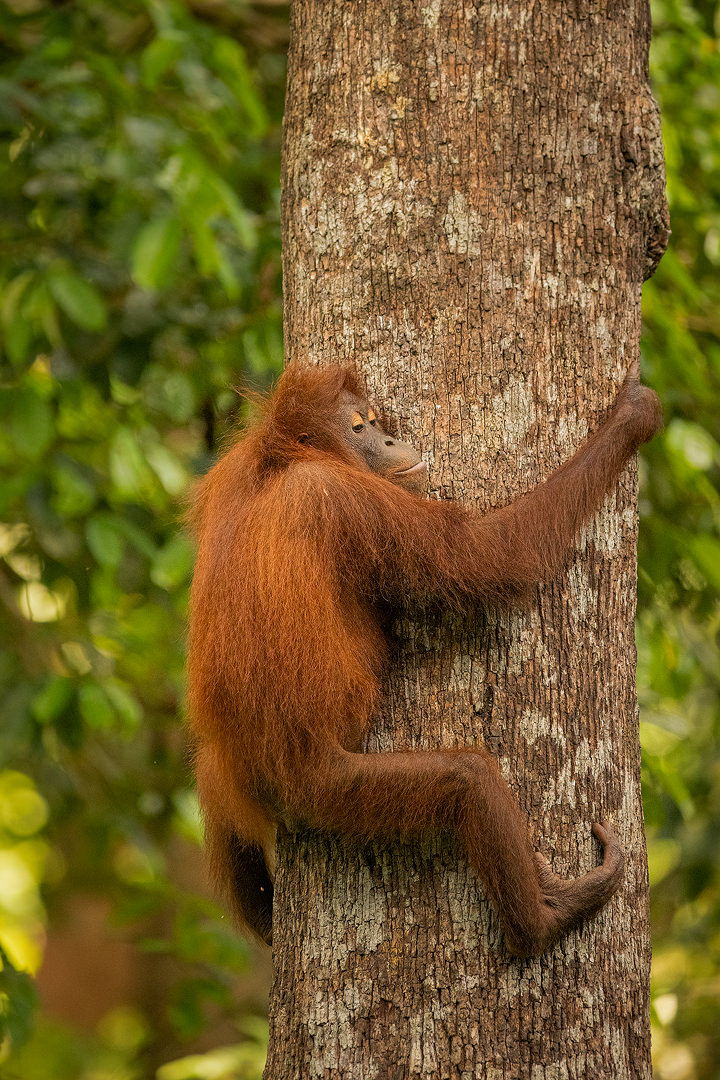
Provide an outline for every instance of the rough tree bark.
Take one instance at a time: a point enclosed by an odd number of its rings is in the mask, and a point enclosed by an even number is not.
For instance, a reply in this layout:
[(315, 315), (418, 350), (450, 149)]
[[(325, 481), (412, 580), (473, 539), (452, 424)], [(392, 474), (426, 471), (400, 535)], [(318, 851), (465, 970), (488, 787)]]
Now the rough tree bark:
[[(523, 492), (565, 460), (602, 418), (639, 347), (641, 283), (661, 257), (668, 234), (658, 113), (648, 86), (649, 14), (647, 0), (487, 0), (353, 0), (294, 0), (285, 125), (283, 223), (287, 357), (310, 363), (356, 360), (396, 429), (426, 453), (432, 495), (491, 508)], [(636, 470), (633, 466), (580, 539), (578, 557), (560, 584), (541, 588), (527, 613), (481, 612), (462, 626), (410, 614), (398, 617), (396, 656), (368, 749), (486, 744), (497, 755), (541, 849), (561, 875), (585, 873), (600, 857), (590, 823), (606, 815), (615, 823), (629, 856), (625, 886), (606, 911), (539, 960), (511, 961), (476, 878), (447, 836), (427, 844), (349, 849), (326, 835), (281, 836), (276, 887), (275, 958), (267, 1080), (443, 1078), (498, 1080), (649, 1077), (647, 870), (641, 806), (635, 677)]]

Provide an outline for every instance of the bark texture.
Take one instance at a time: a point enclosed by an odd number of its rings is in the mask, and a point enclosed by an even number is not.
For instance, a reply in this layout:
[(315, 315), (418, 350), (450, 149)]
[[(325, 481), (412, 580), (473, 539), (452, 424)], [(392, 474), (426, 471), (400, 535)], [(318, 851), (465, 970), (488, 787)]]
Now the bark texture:
[[(526, 490), (567, 459), (603, 416), (639, 347), (641, 281), (655, 268), (668, 236), (658, 112), (648, 86), (649, 11), (646, 0), (464, 2), (460, 0), (294, 0), (285, 128), (283, 222), (287, 357), (313, 363), (352, 360), (366, 373), (371, 400), (384, 409), (391, 426), (425, 453), (430, 472), (430, 495), (494, 508)], [(267, 1080), (445, 1078), (496, 1080), (649, 1077), (647, 869), (642, 817), (635, 677), (636, 474), (632, 468), (578, 542), (578, 558), (560, 583), (542, 589), (526, 613), (481, 612), (463, 624), (407, 613), (397, 618), (395, 660), (368, 750), (485, 744), (495, 753), (554, 872), (576, 877), (600, 857), (590, 822), (609, 816), (629, 855), (625, 885), (604, 913), (539, 960), (510, 960), (478, 882), (447, 836), (420, 846), (347, 848), (329, 836), (281, 835), (276, 879), (275, 958)]]

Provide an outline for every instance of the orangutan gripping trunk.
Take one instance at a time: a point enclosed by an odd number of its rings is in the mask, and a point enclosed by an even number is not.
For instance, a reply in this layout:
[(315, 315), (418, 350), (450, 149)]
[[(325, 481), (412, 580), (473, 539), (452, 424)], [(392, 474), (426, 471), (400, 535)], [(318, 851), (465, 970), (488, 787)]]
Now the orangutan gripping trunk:
[(382, 611), (413, 598), (432, 598), (463, 608), (479, 602), (520, 600), (535, 584), (552, 579), (570, 559), (579, 528), (595, 511), (633, 453), (661, 427), (658, 399), (631, 371), (607, 420), (574, 456), (541, 485), (500, 510), (481, 516), (455, 503), (422, 498), (426, 467), (415, 450), (384, 433), (353, 371), (292, 366), (284, 374), (261, 416), (197, 486), (191, 516), (199, 544), (192, 594), (189, 666), (189, 702), (196, 747), (197, 778), (211, 868), (230, 898), (239, 921), (268, 942), (272, 935), (272, 885), (265, 858), (277, 821), (335, 831), (346, 838), (404, 838), (449, 829), (459, 837), (503, 921), (508, 949), (519, 956), (541, 953), (577, 922), (598, 912), (619, 887), (624, 858), (610, 825), (596, 822), (592, 829), (604, 847), (603, 863), (575, 881), (557, 878), (534, 849), (523, 817), (492, 756), (480, 749), (362, 754), (363, 737), (375, 709), (386, 650)]

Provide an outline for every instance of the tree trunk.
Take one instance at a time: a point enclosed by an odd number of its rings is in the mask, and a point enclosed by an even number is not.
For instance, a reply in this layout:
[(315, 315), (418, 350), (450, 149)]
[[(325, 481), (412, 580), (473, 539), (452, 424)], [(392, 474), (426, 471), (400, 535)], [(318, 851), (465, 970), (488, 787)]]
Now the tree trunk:
[[(283, 223), (287, 357), (308, 362), (355, 361), (367, 377), (370, 395), (400, 433), (425, 453), (430, 469), (430, 498), (455, 498), (488, 510), (528, 490), (566, 459), (602, 419), (639, 347), (641, 282), (655, 267), (668, 236), (658, 112), (648, 87), (649, 12), (646, 0), (550, 2), (294, 0), (285, 125)], [(275, 964), (267, 1080), (445, 1078), (496, 1080), (649, 1077), (647, 864), (643, 833), (635, 678), (636, 469), (632, 467), (578, 542), (579, 557), (558, 584), (541, 588), (525, 613), (482, 611), (463, 623), (413, 612), (400, 614), (392, 630), (397, 643), (385, 703), (366, 745), (373, 750), (485, 744), (493, 751), (555, 873), (576, 877), (599, 861), (590, 823), (606, 816), (615, 824), (629, 857), (624, 887), (605, 911), (539, 960), (511, 960), (481, 887), (450, 837), (389, 848), (345, 846), (332, 837), (305, 833), (280, 837), (276, 887)]]

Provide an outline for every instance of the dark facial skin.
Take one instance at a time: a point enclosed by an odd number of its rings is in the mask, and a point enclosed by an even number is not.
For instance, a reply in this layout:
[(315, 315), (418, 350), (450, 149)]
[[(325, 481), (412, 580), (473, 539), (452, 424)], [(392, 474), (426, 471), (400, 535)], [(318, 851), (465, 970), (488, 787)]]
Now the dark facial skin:
[(372, 471), (399, 485), (417, 493), (424, 493), (426, 478), (426, 466), (419, 454), (411, 445), (394, 439), (384, 431), (372, 408), (363, 400), (346, 391), (340, 399), (340, 424), (348, 446), (359, 455)]

